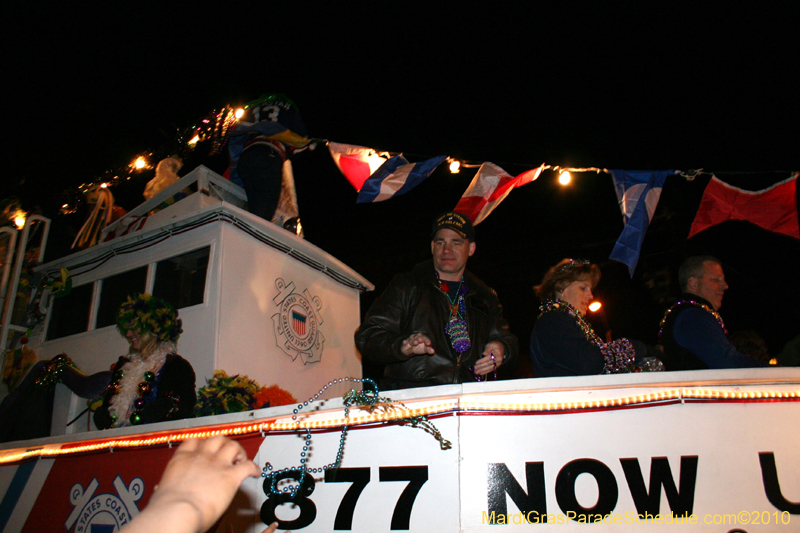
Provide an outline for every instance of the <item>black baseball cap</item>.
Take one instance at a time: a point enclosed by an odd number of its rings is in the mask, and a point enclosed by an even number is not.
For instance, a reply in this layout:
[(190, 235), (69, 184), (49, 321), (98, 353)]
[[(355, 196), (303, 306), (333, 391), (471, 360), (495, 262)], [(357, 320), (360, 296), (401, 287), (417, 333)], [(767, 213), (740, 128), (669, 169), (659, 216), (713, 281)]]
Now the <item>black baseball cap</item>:
[(475, 241), (474, 227), (470, 219), (458, 212), (445, 212), (436, 218), (432, 228), (431, 239), (434, 238), (438, 230), (445, 228), (450, 229), (458, 233), (461, 237), (473, 242)]

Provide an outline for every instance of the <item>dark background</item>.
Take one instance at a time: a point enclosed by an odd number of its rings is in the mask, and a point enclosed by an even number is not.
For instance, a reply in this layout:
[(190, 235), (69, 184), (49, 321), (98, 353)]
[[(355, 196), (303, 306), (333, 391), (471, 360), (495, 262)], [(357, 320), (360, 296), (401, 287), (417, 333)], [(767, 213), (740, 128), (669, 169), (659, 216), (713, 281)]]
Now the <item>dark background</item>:
[[(517, 9), (501, 2), (467, 10), (455, 3), (375, 3), (179, 2), (4, 4), (3, 73), (5, 90), (2, 198), (13, 195), (55, 220), (48, 261), (67, 251), (84, 215), (57, 215), (64, 193), (175, 139), (177, 131), (215, 109), (243, 104), (265, 92), (284, 92), (298, 104), (311, 136), (405, 154), (412, 161), (445, 154), (472, 163), (495, 162), (513, 175), (541, 164), (626, 169), (702, 169), (737, 187), (760, 191), (799, 170), (798, 19), (788, 3), (737, 3), (737, 8), (716, 9), (672, 2), (556, 2)], [(584, 257), (601, 264), (604, 277), (596, 292), (614, 334), (655, 342), (659, 318), (677, 294), (676, 269), (685, 256), (708, 252), (721, 258), (730, 285), (721, 311), (729, 330), (752, 329), (763, 335), (773, 355), (800, 330), (799, 241), (740, 222), (730, 222), (685, 239), (710, 174), (688, 181), (677, 176), (668, 178), (633, 280), (624, 265), (606, 259), (624, 226), (609, 174), (580, 173), (567, 188), (557, 185), (554, 172), (545, 171), (538, 181), (514, 191), (477, 229), (478, 248), (469, 268), (496, 289), (522, 345), (526, 346), (538, 306), (531, 288), (548, 267), (564, 257)], [(356, 193), (336, 168), (323, 145), (295, 160), (298, 200), (307, 239), (367, 276), (380, 292), (392, 276), (429, 256), (430, 222), (439, 212), (453, 208), (475, 174), (473, 168), (451, 175), (444, 165), (409, 194), (377, 204), (355, 205)], [(135, 207), (151, 174), (142, 173), (112, 191), (123, 208)], [(227, 162), (195, 153), (180, 174), (202, 162), (221, 172)], [(376, 295), (362, 296), (363, 312)]]

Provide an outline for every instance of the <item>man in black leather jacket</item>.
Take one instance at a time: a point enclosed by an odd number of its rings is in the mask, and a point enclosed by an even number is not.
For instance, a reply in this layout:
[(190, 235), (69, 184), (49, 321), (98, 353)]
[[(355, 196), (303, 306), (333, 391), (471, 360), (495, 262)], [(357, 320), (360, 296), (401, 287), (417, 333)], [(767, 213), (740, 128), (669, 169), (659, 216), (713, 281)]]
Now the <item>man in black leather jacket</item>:
[(518, 351), (517, 340), (502, 317), (502, 308), (494, 291), (466, 270), (466, 261), (475, 251), (474, 229), (469, 219), (459, 213), (448, 212), (437, 218), (433, 224), (431, 247), (433, 259), (418, 264), (411, 272), (395, 276), (379, 299), (375, 301), (355, 335), (356, 346), (364, 357), (386, 366), (381, 389), (395, 389), (479, 381), (496, 374), (499, 367), (511, 368), (516, 361)]

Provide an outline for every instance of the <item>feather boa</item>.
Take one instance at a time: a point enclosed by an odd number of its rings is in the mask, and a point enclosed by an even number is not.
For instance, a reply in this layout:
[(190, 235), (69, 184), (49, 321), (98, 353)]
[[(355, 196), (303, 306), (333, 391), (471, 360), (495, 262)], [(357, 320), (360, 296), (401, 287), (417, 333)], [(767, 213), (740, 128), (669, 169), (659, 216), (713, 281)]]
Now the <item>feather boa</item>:
[(140, 397), (138, 386), (144, 379), (144, 374), (149, 371), (157, 375), (163, 366), (168, 355), (176, 352), (175, 343), (163, 342), (148, 356), (143, 358), (139, 353), (130, 354), (129, 359), (122, 367), (123, 376), (120, 382), (117, 394), (112, 397), (109, 403), (109, 413), (115, 418), (112, 427), (122, 427), (128, 425), (130, 416), (134, 410), (133, 405), (134, 401)]

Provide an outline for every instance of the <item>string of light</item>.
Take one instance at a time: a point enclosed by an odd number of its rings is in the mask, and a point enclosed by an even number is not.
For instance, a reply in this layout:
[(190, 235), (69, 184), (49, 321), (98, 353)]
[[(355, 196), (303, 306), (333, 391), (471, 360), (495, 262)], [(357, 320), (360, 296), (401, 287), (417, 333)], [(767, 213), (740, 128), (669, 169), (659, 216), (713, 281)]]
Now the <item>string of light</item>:
[(264, 436), (268, 433), (290, 433), (312, 431), (335, 431), (348, 424), (350, 428), (389, 424), (396, 420), (417, 416), (439, 417), (451, 415), (462, 416), (477, 415), (486, 413), (497, 414), (531, 415), (560, 413), (565, 414), (591, 411), (654, 407), (679, 403), (751, 403), (800, 401), (800, 391), (779, 391), (767, 390), (745, 391), (732, 391), (708, 389), (675, 389), (665, 391), (600, 400), (549, 402), (545, 403), (495, 402), (451, 399), (416, 408), (402, 407), (394, 403), (392, 410), (380, 410), (362, 415), (325, 419), (297, 421), (286, 421), (289, 417), (252, 422), (228, 424), (195, 430), (182, 430), (139, 437), (96, 439), (83, 443), (67, 444), (56, 447), (41, 447), (22, 450), (9, 450), (7, 454), (0, 456), (0, 464), (14, 463), (31, 459), (122, 448), (135, 448), (162, 445), (170, 445), (194, 438), (199, 439), (220, 435), (232, 437), (244, 437), (260, 434)]
[[(175, 154), (175, 145), (182, 156), (195, 150), (201, 142), (210, 140), (212, 144), (210, 152), (212, 155), (220, 152), (224, 145), (227, 133), (235, 127), (244, 112), (242, 107), (237, 108), (227, 105), (219, 110), (214, 110), (188, 127), (176, 131), (177, 138), (160, 149), (143, 153), (137, 156), (129, 164), (108, 170), (93, 179), (63, 192), (64, 201), (61, 208), (62, 215), (75, 212), (84, 195), (96, 186), (111, 187), (130, 179), (135, 173), (154, 168), (158, 160)], [(610, 173), (608, 169), (595, 167), (566, 167), (542, 163), (541, 170), (551, 170), (558, 173), (559, 184), (566, 185), (570, 183), (572, 173)], [(462, 159), (447, 157), (449, 171), (454, 174), (459, 173), (461, 168), (479, 168), (483, 163)], [(715, 176), (715, 173), (701, 169), (677, 170), (675, 174), (690, 181), (701, 175)], [(725, 171), (724, 174), (760, 174), (771, 173), (792, 174), (798, 171), (781, 171), (772, 170), (760, 172)], [(513, 163), (514, 166), (537, 168), (533, 165)], [(312, 139), (316, 143), (326, 143), (328, 139)], [(375, 150), (375, 154), (386, 154), (390, 153)], [(168, 150), (165, 146), (172, 146), (173, 150)]]

